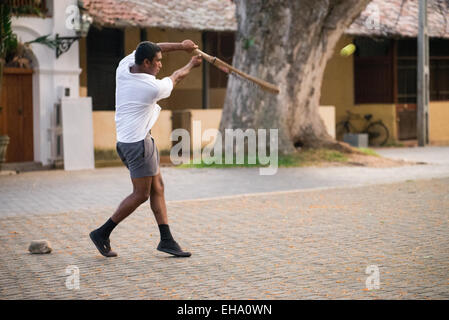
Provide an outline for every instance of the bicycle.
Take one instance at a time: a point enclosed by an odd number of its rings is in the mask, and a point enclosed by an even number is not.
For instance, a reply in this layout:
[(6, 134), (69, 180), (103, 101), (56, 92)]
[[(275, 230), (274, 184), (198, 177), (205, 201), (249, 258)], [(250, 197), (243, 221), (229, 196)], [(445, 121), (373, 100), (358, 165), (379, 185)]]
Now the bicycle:
[(353, 113), (347, 110), (348, 115), (346, 119), (340, 122), (336, 126), (336, 132), (337, 140), (342, 141), (345, 133), (368, 133), (368, 141), (370, 146), (380, 146), (384, 145), (387, 141), (389, 137), (389, 133), (388, 129), (384, 123), (380, 120), (375, 121), (371, 121), (372, 117), (372, 114), (365, 114), (363, 117), (365, 119), (366, 125), (363, 130), (357, 131), (352, 123), (349, 121), (363, 118), (362, 117), (360, 114)]

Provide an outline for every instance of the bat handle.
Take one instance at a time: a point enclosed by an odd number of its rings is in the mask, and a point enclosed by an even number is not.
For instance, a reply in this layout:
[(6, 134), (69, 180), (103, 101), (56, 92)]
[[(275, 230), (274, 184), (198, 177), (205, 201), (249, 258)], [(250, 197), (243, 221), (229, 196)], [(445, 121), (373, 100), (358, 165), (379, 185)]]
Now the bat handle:
[(203, 57), (204, 59), (213, 64), (213, 60), (217, 58), (215, 57), (213, 57), (209, 55), (198, 49), (194, 49), (194, 51), (193, 51), (195, 55), (199, 55)]
[(194, 54), (202, 56), (206, 61), (210, 63), (224, 72), (229, 74), (229, 73), (233, 72), (247, 79), (256, 83), (266, 90), (278, 94), (280, 90), (275, 86), (265, 81), (258, 79), (247, 74), (239, 70), (224, 62), (216, 57), (211, 56), (198, 49), (194, 49)]

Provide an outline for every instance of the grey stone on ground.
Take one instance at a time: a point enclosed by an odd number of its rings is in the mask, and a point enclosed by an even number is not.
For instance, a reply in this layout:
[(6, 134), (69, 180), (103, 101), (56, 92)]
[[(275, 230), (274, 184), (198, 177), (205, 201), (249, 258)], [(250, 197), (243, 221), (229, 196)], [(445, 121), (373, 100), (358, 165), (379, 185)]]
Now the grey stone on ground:
[(37, 254), (44, 254), (51, 253), (52, 249), (51, 244), (49, 241), (44, 239), (45, 240), (35, 240), (31, 241), (31, 242), (28, 249), (30, 253)]

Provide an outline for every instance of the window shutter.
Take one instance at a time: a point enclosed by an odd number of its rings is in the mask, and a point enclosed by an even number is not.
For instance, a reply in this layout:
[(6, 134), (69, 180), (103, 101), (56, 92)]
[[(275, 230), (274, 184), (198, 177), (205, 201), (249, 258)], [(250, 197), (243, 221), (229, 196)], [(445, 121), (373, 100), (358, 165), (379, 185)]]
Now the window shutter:
[(380, 57), (356, 57), (354, 59), (354, 75), (355, 97), (355, 104), (370, 103), (393, 103), (394, 101), (393, 68), (390, 56)]

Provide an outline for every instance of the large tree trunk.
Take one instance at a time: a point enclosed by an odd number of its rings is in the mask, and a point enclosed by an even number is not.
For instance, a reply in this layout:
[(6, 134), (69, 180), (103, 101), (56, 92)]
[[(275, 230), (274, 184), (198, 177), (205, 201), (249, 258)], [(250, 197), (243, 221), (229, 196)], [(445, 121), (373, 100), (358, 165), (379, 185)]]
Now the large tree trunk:
[(220, 130), (223, 134), (226, 128), (240, 129), (279, 128), (279, 153), (288, 154), (295, 150), (294, 145), (313, 148), (326, 147), (341, 149), (351, 149), (344, 144), (338, 143), (327, 134), (324, 124), (318, 112), (321, 84), (326, 64), (333, 53), (335, 45), (345, 30), (371, 0), (235, 0), (238, 25), (233, 63), (235, 67), (279, 86), (280, 94), (274, 95), (261, 90), (250, 83), (234, 75), (229, 78)]

